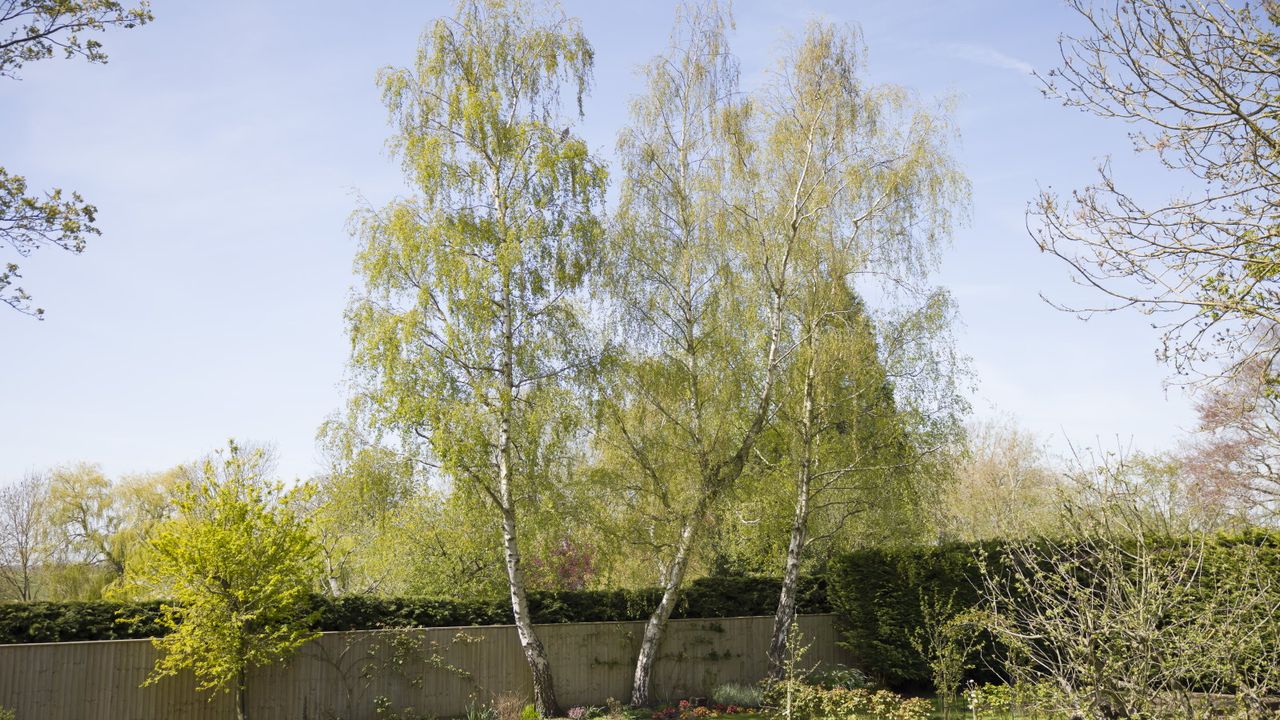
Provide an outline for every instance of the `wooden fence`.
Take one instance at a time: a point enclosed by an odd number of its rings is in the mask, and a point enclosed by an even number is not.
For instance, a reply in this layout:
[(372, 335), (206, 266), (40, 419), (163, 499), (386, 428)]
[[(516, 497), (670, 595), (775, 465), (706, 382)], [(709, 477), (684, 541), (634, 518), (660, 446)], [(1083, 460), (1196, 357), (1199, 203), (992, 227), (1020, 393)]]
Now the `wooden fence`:
[[(255, 670), (249, 677), (248, 704), (250, 720), (374, 720), (379, 703), (397, 712), (439, 717), (461, 716), (470, 702), (487, 702), (500, 693), (530, 694), (529, 674), (512, 625), (326, 633), (306, 646), (286, 664)], [(0, 706), (16, 711), (17, 720), (222, 720), (235, 717), (230, 696), (196, 692), (190, 673), (141, 688), (155, 663), (156, 651), (148, 640), (0, 645)], [(661, 700), (706, 696), (721, 682), (755, 682), (764, 676), (772, 617), (672, 620), (654, 670), (655, 696)], [(537, 628), (552, 662), (558, 698), (563, 706), (602, 705), (608, 697), (627, 700), (643, 623), (637, 622), (547, 624)], [(800, 617), (800, 628), (810, 646), (805, 662), (823, 665), (842, 661), (832, 614)]]

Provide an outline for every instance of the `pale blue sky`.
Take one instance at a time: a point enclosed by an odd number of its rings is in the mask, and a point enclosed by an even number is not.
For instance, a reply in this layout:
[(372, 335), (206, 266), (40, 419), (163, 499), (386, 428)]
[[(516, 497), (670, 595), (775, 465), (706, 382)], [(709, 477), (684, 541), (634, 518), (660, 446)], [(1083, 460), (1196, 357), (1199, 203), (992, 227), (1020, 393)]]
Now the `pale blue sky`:
[[(318, 468), (314, 429), (339, 403), (347, 350), (342, 314), (351, 283), (352, 242), (345, 224), (359, 194), (378, 204), (405, 190), (397, 165), (382, 150), (388, 130), (372, 77), (379, 66), (408, 63), (425, 22), (450, 10), (450, 2), (229, 1), (201, 3), (156, 0), (154, 24), (105, 36), (110, 65), (47, 61), (28, 66), (21, 81), (0, 80), (0, 164), (27, 177), (35, 189), (57, 185), (78, 190), (99, 207), (102, 234), (81, 257), (47, 249), (24, 261), (25, 285), (49, 314), (43, 323), (0, 309), (0, 483), (32, 470), (80, 460), (99, 462), (112, 474), (159, 469), (196, 457), (232, 437), (276, 444), (285, 477), (306, 476)], [(1121, 179), (1135, 187), (1162, 191), (1178, 187), (1148, 158), (1132, 159), (1126, 129), (1044, 100), (1029, 70), (1053, 65), (1058, 32), (1079, 29), (1079, 20), (1055, 0), (850, 1), (737, 2), (734, 41), (748, 86), (768, 66), (784, 32), (798, 32), (812, 15), (862, 25), (874, 79), (906, 85), (928, 99), (955, 95), (961, 163), (973, 182), (973, 216), (945, 257), (940, 280), (954, 290), (964, 322), (959, 341), (977, 369), (976, 411), (1005, 411), (1056, 443), (1130, 442), (1142, 448), (1168, 447), (1194, 420), (1184, 393), (1162, 388), (1168, 371), (1153, 358), (1158, 337), (1147, 318), (1131, 314), (1079, 319), (1052, 309), (1037, 297), (1079, 298), (1062, 263), (1039, 253), (1025, 230), (1025, 206), (1041, 185), (1067, 190), (1090, 181), (1097, 161), (1113, 154)], [(596, 86), (581, 133), (608, 159), (631, 97), (642, 88), (635, 69), (663, 46), (674, 14), (672, 2), (616, 3), (567, 0), (565, 9), (580, 18), (597, 51)]]

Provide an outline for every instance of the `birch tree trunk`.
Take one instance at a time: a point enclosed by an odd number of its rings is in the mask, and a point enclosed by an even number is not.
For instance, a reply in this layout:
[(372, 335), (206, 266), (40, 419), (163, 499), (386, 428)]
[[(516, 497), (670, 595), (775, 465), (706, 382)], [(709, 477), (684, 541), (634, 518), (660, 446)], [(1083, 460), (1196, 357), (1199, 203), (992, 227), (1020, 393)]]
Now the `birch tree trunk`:
[(663, 594), (657, 607), (646, 623), (634, 672), (631, 705), (635, 707), (649, 706), (651, 699), (653, 666), (657, 659), (667, 623), (677, 602), (698, 530), (705, 523), (710, 501), (705, 495), (695, 510), (687, 517), (681, 530), (676, 552), (665, 575)]
[[(534, 629), (528, 606), (525, 583), (521, 565), (512, 478), (513, 443), (511, 435), (511, 426), (518, 386), (515, 375), (515, 322), (513, 306), (515, 300), (509, 276), (503, 281), (502, 298), (504, 306), (502, 325), (502, 381), (498, 438), (498, 503), (502, 518), (504, 557), (514, 621), (521, 646), (531, 674), (535, 707), (542, 717), (557, 717), (560, 712), (554, 689), (553, 675), (542, 644)], [(503, 204), (498, 202), (500, 216), (504, 214)]]
[(353, 364), (367, 371), (368, 396), (376, 397), (369, 422), (410, 434), (424, 442), (413, 450), (432, 456), (433, 464), (490, 502), (501, 520), (502, 549), (514, 622), (532, 676), (535, 706), (543, 716), (559, 715), (551, 670), (529, 613), (518, 533), (521, 509), (538, 482), (555, 483), (576, 433), (544, 431), (579, 426), (586, 417), (568, 381), (595, 362), (583, 307), (602, 259), (600, 211), (607, 183), (605, 170), (573, 132), (573, 107), (581, 118), (582, 99), (589, 88), (594, 54), (578, 23), (551, 0), (459, 0), (454, 17), (437, 19), (427, 31), (412, 67), (384, 69), (378, 79), (396, 131), (392, 144), (417, 195), (361, 214), (358, 266), (365, 290), (352, 305)]
[(797, 476), (796, 499), (779, 600), (775, 615), (772, 636), (768, 652), (769, 677), (781, 678), (788, 649), (788, 641), (796, 614), (798, 577), (807, 537), (810, 508), (810, 497), (814, 465), (813, 450), (816, 406), (815, 402), (816, 360), (811, 351), (806, 371), (801, 423), (802, 450)]
[[(543, 717), (556, 717), (561, 714), (555, 694), (552, 671), (544, 647), (534, 629), (528, 605), (518, 546), (514, 511), (509, 504), (503, 511), (503, 527), (504, 555), (514, 619), (520, 644), (531, 673), (535, 707)], [(509, 496), (509, 483), (505, 484), (504, 494)]]
[(339, 572), (334, 562), (330, 553), (326, 551), (324, 554), (325, 572), (326, 581), (331, 597), (339, 597), (342, 593), (342, 585), (340, 581)]

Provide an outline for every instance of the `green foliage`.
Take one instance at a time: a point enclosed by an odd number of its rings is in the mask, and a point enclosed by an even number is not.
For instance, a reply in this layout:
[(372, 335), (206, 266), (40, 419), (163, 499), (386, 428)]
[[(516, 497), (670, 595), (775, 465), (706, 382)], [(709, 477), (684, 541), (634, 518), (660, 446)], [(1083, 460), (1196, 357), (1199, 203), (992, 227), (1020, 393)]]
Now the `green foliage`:
[[(466, 482), (443, 491), (416, 467), (412, 457), (368, 441), (348, 420), (330, 419), (318, 433), (329, 462), (325, 472), (309, 480), (314, 491), (301, 509), (319, 540), (325, 573), (323, 591), (333, 596), (368, 593), (390, 596), (492, 597), (505, 593), (507, 579), (503, 564), (501, 526), (493, 512), (492, 501), (480, 489)], [(560, 524), (547, 522), (548, 515), (531, 501), (521, 528), (526, 547), (537, 544), (546, 534), (558, 534)]]
[(942, 546), (919, 548), (877, 548), (848, 553), (836, 559), (827, 576), (829, 597), (833, 610), (840, 615), (844, 646), (852, 653), (854, 664), (893, 687), (926, 687), (932, 675), (928, 659), (912, 644), (916, 629), (927, 625), (921, 598), (948, 598), (956, 612), (977, 604), (980, 574), (975, 555), (978, 544), (947, 544)]
[(1042, 718), (1050, 716), (1048, 700), (1055, 694), (1052, 686), (1041, 684), (1008, 685), (1004, 684), (970, 684), (964, 692), (965, 708), (973, 720), (1005, 720), (1012, 717)]
[[(978, 631), (974, 637), (952, 637), (971, 647), (974, 655), (986, 660), (963, 674), (965, 678), (985, 682), (1001, 681), (1006, 648), (996, 643), (987, 630), (977, 631), (980, 618), (967, 614), (976, 609), (983, 580), (980, 556), (999, 558), (1005, 552), (1000, 542), (946, 544), (921, 548), (874, 548), (845, 554), (835, 561), (826, 576), (830, 606), (840, 617), (842, 644), (852, 655), (856, 666), (893, 688), (926, 689), (935, 682), (929, 647), (920, 645), (929, 625), (943, 622), (941, 635)], [(1257, 586), (1259, 567), (1280, 574), (1280, 536), (1263, 531), (1216, 535), (1205, 545), (1198, 589), (1201, 599), (1232, 592), (1242, 596), (1240, 605), (1253, 613), (1249, 626), (1257, 629), (1245, 640), (1257, 646), (1255, 653), (1242, 646), (1232, 657), (1267, 657), (1266, 646), (1275, 642), (1280, 629), (1267, 614), (1270, 606), (1244, 597)], [(1191, 552), (1194, 541), (1183, 537), (1152, 540), (1152, 552), (1173, 562)], [(1227, 657), (1215, 672), (1245, 678), (1258, 675), (1268, 668), (1236, 666)], [(1170, 621), (1183, 621), (1204, 610), (1192, 593), (1180, 607), (1185, 616), (1170, 617)]]
[[(56, 188), (41, 194), (28, 194), (26, 178), (8, 172), (0, 166), (0, 246), (6, 246), (21, 256), (27, 256), (42, 246), (53, 245), (77, 254), (83, 251), (89, 237), (100, 234), (99, 229), (94, 225), (97, 209), (75, 192), (65, 195), (61, 189)], [(0, 301), (21, 312), (41, 318), (44, 309), (30, 306), (31, 295), (22, 287), (14, 284), (22, 278), (17, 263), (7, 262), (0, 265)], [(0, 50), (0, 75), (3, 67), (3, 54)]]
[[(439, 530), (461, 526), (461, 530), (476, 535), (472, 523), (444, 520), (445, 503), (429, 490), (419, 490), (410, 459), (378, 445), (358, 445), (348, 424), (330, 420), (323, 425), (319, 435), (330, 461), (326, 472), (311, 479), (308, 501), (302, 509), (319, 543), (325, 573), (324, 592), (334, 595), (365, 592), (404, 593), (404, 578), (418, 576), (420, 555), (436, 549), (454, 549), (454, 538), (438, 538)], [(462, 581), (461, 572), (444, 577), (445, 582)], [(460, 583), (458, 589), (463, 593), (474, 590), (472, 585)], [(438, 563), (433, 568), (439, 576), (446, 563)], [(405, 544), (404, 537), (414, 537), (416, 542)], [(467, 567), (476, 576), (475, 567)]]
[[(572, 127), (590, 83), (594, 54), (578, 23), (551, 2), (461, 0), (454, 15), (430, 24), (411, 67), (383, 69), (377, 78), (394, 133), (390, 143), (415, 194), (356, 214), (353, 224), (360, 243), (355, 263), (361, 286), (347, 312), (352, 348), (351, 364), (359, 386), (352, 413), (378, 437), (397, 436), (400, 446), (432, 464), (453, 485), (484, 499), (501, 524), (501, 551), (521, 637), (536, 637), (527, 616), (519, 527), (528, 497), (555, 492), (585, 416), (572, 387), (594, 363), (588, 323), (589, 283), (599, 263), (603, 236), (602, 209), (607, 173)], [(539, 641), (524, 643), (533, 669), (534, 698), (540, 711), (558, 711)], [(561, 93), (576, 100), (569, 108)]]
[(922, 625), (911, 636), (912, 646), (927, 659), (931, 670), (931, 684), (943, 702), (944, 710), (954, 703), (959, 689), (967, 674), (976, 668), (973, 657), (981, 623), (970, 620), (967, 616), (973, 611), (957, 612), (954, 603), (954, 596), (943, 598), (923, 596), (921, 600)]
[(32, 472), (26, 474), (21, 481), (0, 489), (0, 592), (14, 599), (26, 601), (38, 599), (42, 594), (44, 570), (57, 555), (57, 538), (51, 533), (48, 520), (49, 510), (48, 483), (41, 474)]
[(496, 712), (492, 708), (477, 701), (473, 698), (468, 702), (463, 715), (464, 720), (497, 720)]
[(373, 697), (374, 715), (381, 720), (435, 720), (433, 716), (421, 714), (412, 709), (395, 709), (390, 699), (382, 695)]
[(315, 629), (323, 631), (334, 631), (410, 627), (438, 627), (503, 624), (510, 622), (510, 607), (500, 599), (484, 600), (462, 600), (427, 598), (382, 598), (364, 595), (352, 595), (335, 598), (313, 596), (311, 605), (316, 619)]
[(90, 602), (41, 602), (0, 604), (0, 644), (128, 639), (158, 637), (169, 630), (163, 622), (162, 602), (158, 601), (120, 602), (94, 601)]
[[(602, 229), (595, 213), (603, 200), (606, 172), (562, 118), (561, 85), (580, 99), (589, 82), (593, 51), (574, 22), (551, 8), (523, 3), (462, 2), (456, 19), (439, 19), (428, 29), (414, 67), (382, 70), (378, 79), (395, 133), (391, 143), (418, 195), (357, 213), (353, 224), (360, 243), (355, 265), (362, 286), (347, 312), (353, 348), (352, 365), (363, 388), (358, 414), (376, 433), (399, 434), (408, 446), (422, 448), (457, 485), (472, 484), (501, 500), (500, 474), (517, 473), (522, 483), (544, 479), (578, 419), (562, 388), (588, 358), (578, 300), (597, 258)], [(520, 463), (517, 468), (512, 448), (519, 447)], [(498, 453), (509, 466), (498, 468)]]
[(52, 57), (60, 51), (68, 58), (79, 56), (90, 62), (105, 63), (108, 58), (98, 40), (81, 36), (87, 31), (102, 31), (111, 26), (130, 28), (143, 25), (153, 20), (148, 1), (143, 0), (135, 7), (129, 7), (117, 0), (4, 0), (0, 5), (0, 77), (14, 77), (24, 64)]
[(798, 709), (793, 703), (796, 699), (796, 694), (801, 688), (808, 670), (803, 661), (804, 656), (811, 646), (803, 642), (803, 637), (798, 625), (792, 622), (785, 639), (785, 649), (776, 667), (781, 683), (772, 683), (781, 686), (780, 697), (781, 703), (778, 707), (779, 715), (785, 720), (795, 720)]
[[(82, 36), (86, 31), (101, 31), (110, 26), (132, 28), (153, 20), (146, 0), (131, 8), (116, 0), (0, 0), (0, 78), (14, 78), (26, 63), (51, 57), (60, 50), (68, 57), (81, 56), (91, 62), (106, 63), (107, 57), (99, 40)], [(40, 194), (28, 192), (25, 178), (0, 168), (0, 247), (6, 246), (23, 258), (42, 246), (53, 245), (75, 253), (82, 252), (89, 237), (101, 234), (94, 224), (97, 210), (76, 192), (66, 194), (58, 188)], [(18, 265), (12, 262), (0, 263), (0, 301), (21, 312), (41, 317), (44, 311), (30, 304), (31, 297), (25, 289), (14, 284), (21, 279)]]
[(971, 423), (952, 463), (951, 481), (944, 486), (936, 504), (936, 530), (943, 540), (969, 542), (999, 539), (1026, 538), (1057, 531), (1061, 525), (1060, 506), (1069, 489), (1059, 474), (1049, 463), (1047, 453), (1040, 439), (1020, 427), (1010, 418)]
[[(173, 630), (163, 620), (168, 602), (136, 602), (0, 603), (0, 643), (52, 642), (157, 637)], [(413, 627), (444, 627), (512, 623), (511, 604), (505, 599), (393, 598), (353, 595), (334, 598), (314, 594), (307, 602), (304, 616), (310, 618), (309, 628), (318, 632)], [(622, 621), (646, 619), (661, 594), (658, 588), (631, 590), (530, 592), (529, 598), (534, 623)], [(702, 578), (692, 582), (672, 614), (678, 618), (707, 618), (772, 614), (780, 584), (774, 578)], [(802, 578), (801, 613), (829, 612), (824, 592), (825, 584), (815, 578)]]
[(984, 565), (982, 616), (985, 627), (1009, 647), (1004, 668), (1017, 682), (1049, 682), (1058, 690), (1053, 709), (1061, 714), (1091, 717), (1197, 717), (1227, 700), (1255, 712), (1261, 710), (1280, 677), (1280, 595), (1275, 590), (1277, 538), (1262, 533), (1241, 537), (1195, 535), (1170, 538), (1146, 534), (1145, 508), (1118, 497), (1115, 505), (1082, 522), (1076, 519), (1070, 539), (1009, 544)]
[(753, 708), (762, 706), (764, 702), (763, 691), (760, 687), (752, 685), (745, 685), (737, 683), (727, 683), (716, 686), (711, 693), (712, 701), (721, 705)]
[[(383, 549), (381, 561), (389, 569), (387, 586), (394, 592), (410, 596), (493, 597), (506, 594), (507, 578), (503, 562), (501, 526), (493, 513), (490, 501), (472, 487), (461, 487), (445, 495), (429, 489), (418, 493), (402, 506), (393, 519), (393, 524), (375, 547)], [(528, 508), (529, 523), (521, 523), (522, 535), (526, 549), (537, 536), (537, 520), (544, 516)], [(406, 547), (403, 540), (406, 536), (416, 539)]]
[(642, 636), (630, 704), (648, 705), (654, 661), (672, 602), (678, 597), (702, 542), (712, 509), (737, 482), (768, 419), (777, 378), (785, 360), (781, 335), (783, 298), (787, 275), (782, 236), (736, 226), (735, 202), (748, 190), (732, 166), (752, 154), (741, 137), (749, 105), (738, 88), (738, 65), (726, 42), (732, 19), (726, 4), (711, 2), (685, 5), (678, 14), (668, 48), (644, 67), (646, 90), (632, 101), (630, 123), (618, 136), (619, 199), (602, 275), (617, 312), (616, 352), (600, 387), (600, 430), (594, 437), (598, 476), (617, 507), (602, 517), (649, 573), (646, 582), (661, 581), (667, 592)]
[[(824, 290), (835, 297), (816, 312), (824, 317), (797, 350), (798, 363), (783, 377), (777, 419), (762, 436), (756, 451), (764, 461), (749, 468), (730, 501), (725, 503), (711, 542), (717, 569), (772, 574), (782, 571), (795, 522), (800, 521), (804, 550), (796, 559), (805, 569), (823, 568), (835, 554), (860, 546), (885, 542), (906, 543), (921, 539), (927, 526), (922, 513), (928, 482), (937, 477), (927, 472), (921, 451), (937, 438), (928, 438), (918, 414), (896, 402), (894, 382), (880, 358), (876, 330), (862, 300), (845, 282), (832, 282)], [(806, 517), (794, 517), (799, 492), (806, 496)]]
[(527, 704), (522, 709), (520, 715), (520, 720), (542, 720), (542, 716), (533, 704)]
[[(791, 720), (825, 720), (829, 719), (852, 720), (859, 718), (882, 720), (929, 720), (932, 706), (927, 700), (919, 698), (907, 698), (886, 690), (826, 688), (800, 680), (789, 679), (769, 684), (764, 693), (765, 703), (774, 709), (779, 708), (789, 701)], [(782, 716), (775, 709), (775, 715)]]
[(830, 689), (838, 688), (851, 689), (871, 688), (873, 684), (867, 674), (856, 668), (839, 665), (825, 666), (809, 675), (808, 679), (811, 684)]
[(701, 699), (690, 700), (682, 699), (674, 705), (661, 705), (651, 711), (646, 711), (638, 707), (633, 707), (628, 717), (624, 716), (621, 720), (709, 720), (730, 719), (740, 715), (752, 720), (758, 720), (760, 714), (757, 708), (743, 706), (714, 703), (701, 704)]
[(162, 605), (161, 622), (172, 631), (154, 642), (163, 653), (149, 682), (188, 669), (194, 671), (200, 689), (232, 689), (243, 692), (246, 669), (279, 661), (315, 635), (307, 601), (316, 573), (317, 545), (302, 521), (284, 505), (289, 501), (279, 486), (270, 484), (263, 476), (259, 453), (243, 453), (233, 442), (226, 453), (205, 461), (201, 482), (179, 494), (177, 516), (157, 528), (141, 554), (128, 568), (130, 584), (173, 600)]
[[(948, 241), (954, 209), (964, 203), (967, 185), (948, 148), (949, 118), (914, 104), (900, 87), (870, 85), (865, 77), (865, 49), (856, 30), (814, 21), (777, 68), (778, 84), (765, 90), (751, 108), (760, 115), (755, 146), (768, 170), (746, 170), (757, 184), (751, 215), (762, 214), (794, 236), (794, 247), (781, 267), (794, 296), (786, 298), (784, 332), (793, 348), (775, 394), (779, 402), (767, 433), (760, 441), (757, 483), (741, 492), (761, 520), (738, 529), (770, 533), (770, 546), (747, 554), (782, 559), (794, 524), (796, 542), (789, 563), (847, 548), (892, 537), (909, 543), (911, 529), (925, 527), (918, 516), (928, 489), (919, 482), (936, 476), (920, 471), (929, 452), (955, 435), (965, 405), (956, 386), (957, 363), (948, 332), (955, 306), (945, 291), (924, 291), (939, 245)], [(854, 278), (865, 288), (868, 274), (911, 291), (883, 295), (879, 307), (868, 306), (856, 292)], [(768, 510), (758, 504), (780, 494)]]
[[(694, 580), (684, 591), (672, 617), (726, 617), (759, 614), (772, 614), (780, 589), (780, 581), (770, 577), (749, 576), (745, 577), (707, 577)], [(807, 613), (827, 612), (831, 609), (828, 603), (826, 581), (822, 576), (802, 576), (798, 584), (797, 594), (799, 611)], [(769, 608), (764, 613), (755, 611), (764, 608)]]
[[(96, 465), (82, 463), (56, 469), (52, 472), (50, 486), (51, 520), (59, 529), (71, 556), (81, 563), (102, 567), (114, 582), (121, 577), (132, 554), (143, 545), (152, 529), (173, 514), (175, 493), (185, 480), (184, 469), (175, 468), (165, 472), (131, 476), (112, 483)], [(110, 591), (123, 591), (118, 587), (110, 587)]]

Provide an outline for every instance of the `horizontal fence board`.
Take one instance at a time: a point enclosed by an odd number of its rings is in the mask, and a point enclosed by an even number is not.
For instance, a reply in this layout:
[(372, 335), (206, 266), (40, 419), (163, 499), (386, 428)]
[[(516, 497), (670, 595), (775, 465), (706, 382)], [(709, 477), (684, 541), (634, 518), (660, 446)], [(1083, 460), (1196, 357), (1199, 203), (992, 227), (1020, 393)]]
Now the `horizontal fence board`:
[[(440, 717), (462, 716), (470, 702), (487, 704), (500, 694), (513, 693), (523, 699), (531, 697), (531, 678), (513, 625), (323, 633), (283, 664), (253, 670), (249, 676), (248, 705), (250, 720), (373, 720), (380, 697), (395, 711)], [(223, 720), (234, 717), (233, 701), (227, 693), (200, 693), (189, 671), (144, 686), (159, 654), (148, 639), (114, 641), (0, 645), (0, 706), (15, 710), (19, 720)], [(727, 682), (753, 683), (765, 676), (772, 617), (671, 620), (653, 671), (654, 696), (661, 701), (708, 696), (715, 686)], [(542, 625), (536, 629), (547, 649), (561, 706), (601, 705), (610, 697), (625, 701), (628, 697), (644, 622), (601, 622)], [(833, 615), (804, 615), (798, 619), (807, 644), (806, 665), (845, 662), (845, 652), (837, 646)]]

